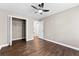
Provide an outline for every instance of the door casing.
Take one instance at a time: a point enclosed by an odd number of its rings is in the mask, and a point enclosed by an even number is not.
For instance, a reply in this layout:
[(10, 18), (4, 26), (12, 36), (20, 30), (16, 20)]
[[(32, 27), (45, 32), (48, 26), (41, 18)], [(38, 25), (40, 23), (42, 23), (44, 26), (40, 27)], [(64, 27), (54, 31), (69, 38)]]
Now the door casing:
[(27, 30), (28, 24), (27, 26), (28, 22), (27, 24), (28, 19), (21, 17), (13, 16), (9, 15), (8, 17), (7, 24), (7, 40), (9, 45), (11, 46), (12, 44), (12, 18), (15, 17), (13, 18), (17, 18), (21, 19), (26, 20), (26, 42), (28, 38), (27, 34), (28, 36), (28, 28)]

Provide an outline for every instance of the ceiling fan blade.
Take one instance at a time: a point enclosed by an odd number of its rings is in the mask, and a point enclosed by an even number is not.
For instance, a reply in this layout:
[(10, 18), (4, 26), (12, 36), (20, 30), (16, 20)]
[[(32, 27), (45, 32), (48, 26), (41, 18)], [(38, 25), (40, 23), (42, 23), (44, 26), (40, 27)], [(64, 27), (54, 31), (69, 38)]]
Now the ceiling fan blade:
[(41, 7), (40, 3), (38, 6)]
[(44, 7), (44, 3), (39, 4), (38, 6), (43, 8)]
[(38, 10), (38, 8), (32, 5), (31, 5), (33, 8)]
[(41, 3), (41, 7), (43, 8), (44, 7), (44, 3)]
[(49, 10), (41, 10), (44, 12), (49, 12)]

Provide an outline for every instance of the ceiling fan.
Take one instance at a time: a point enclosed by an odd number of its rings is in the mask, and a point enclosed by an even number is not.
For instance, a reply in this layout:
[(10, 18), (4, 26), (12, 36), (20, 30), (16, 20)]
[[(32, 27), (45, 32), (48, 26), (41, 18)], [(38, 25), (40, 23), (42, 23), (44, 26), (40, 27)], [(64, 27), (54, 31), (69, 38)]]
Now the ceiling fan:
[(40, 3), (42, 4), (38, 4), (38, 8), (33, 5), (30, 6), (37, 10), (38, 11), (34, 13), (38, 13), (42, 15), (44, 11), (45, 12), (49, 12), (49, 10), (45, 9), (44, 8), (44, 3)]

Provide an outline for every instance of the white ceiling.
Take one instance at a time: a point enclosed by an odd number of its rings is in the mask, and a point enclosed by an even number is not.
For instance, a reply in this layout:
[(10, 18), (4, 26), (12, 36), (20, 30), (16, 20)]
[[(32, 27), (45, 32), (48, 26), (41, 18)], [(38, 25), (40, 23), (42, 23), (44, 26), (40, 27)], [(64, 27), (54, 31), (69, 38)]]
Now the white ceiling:
[(68, 9), (79, 5), (79, 4), (75, 4), (69, 3), (71, 4), (67, 3), (45, 3), (44, 9), (49, 9), (51, 11), (49, 12), (44, 12), (43, 15), (37, 14), (39, 13), (33, 13), (38, 10), (33, 9), (31, 6), (32, 5), (34, 5), (38, 7), (38, 4), (36, 3), (0, 3), (0, 9), (6, 10), (7, 12), (7, 10), (10, 11), (23, 15), (28, 16), (26, 17), (30, 17), (37, 20), (41, 19), (52, 14), (54, 14), (60, 12), (61, 12)]

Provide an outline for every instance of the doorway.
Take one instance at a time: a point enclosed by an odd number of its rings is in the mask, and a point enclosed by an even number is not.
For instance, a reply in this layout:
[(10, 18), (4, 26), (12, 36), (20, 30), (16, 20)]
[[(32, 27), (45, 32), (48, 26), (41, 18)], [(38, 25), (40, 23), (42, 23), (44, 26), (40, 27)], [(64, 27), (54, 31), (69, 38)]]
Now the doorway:
[(44, 22), (42, 21), (34, 21), (34, 36), (38, 36), (40, 38), (44, 39), (44, 27), (43, 26)]
[(27, 38), (26, 33), (27, 25), (26, 27), (27, 20), (23, 18), (11, 17), (9, 17), (8, 22), (8, 41), (9, 45), (12, 45), (12, 42), (18, 40), (24, 40), (26, 42), (27, 39), (26, 36)]
[(12, 41), (21, 40), (19, 39), (26, 40), (26, 21), (24, 19), (14, 18), (13, 16), (12, 21)]

